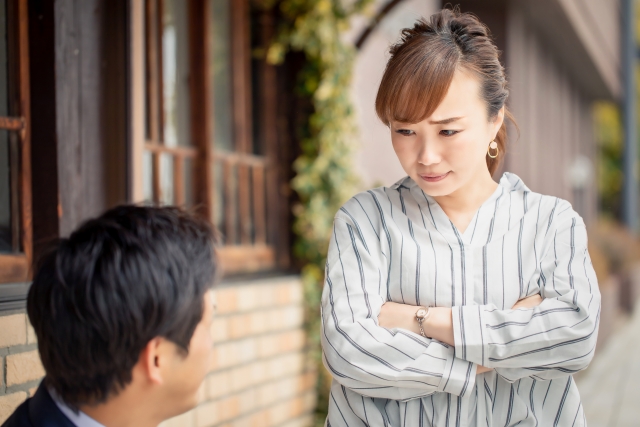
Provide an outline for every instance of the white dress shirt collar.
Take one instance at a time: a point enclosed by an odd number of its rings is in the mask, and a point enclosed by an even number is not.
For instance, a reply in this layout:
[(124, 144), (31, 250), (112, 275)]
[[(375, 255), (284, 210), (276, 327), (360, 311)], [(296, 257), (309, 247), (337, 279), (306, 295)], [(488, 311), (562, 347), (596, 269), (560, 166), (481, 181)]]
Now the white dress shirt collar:
[(98, 422), (81, 411), (76, 411), (64, 403), (57, 395), (54, 390), (49, 388), (48, 391), (50, 395), (60, 411), (77, 427), (105, 427), (104, 425)]

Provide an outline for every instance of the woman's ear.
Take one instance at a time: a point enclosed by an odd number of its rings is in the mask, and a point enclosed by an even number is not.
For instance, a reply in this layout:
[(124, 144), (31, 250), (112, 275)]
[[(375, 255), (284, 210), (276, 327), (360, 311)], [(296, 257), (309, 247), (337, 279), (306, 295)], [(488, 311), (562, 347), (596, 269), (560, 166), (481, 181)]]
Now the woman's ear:
[(505, 112), (505, 106), (503, 106), (498, 112), (495, 117), (493, 121), (493, 122), (494, 130), (493, 128), (494, 139), (496, 138), (498, 133), (504, 122)]

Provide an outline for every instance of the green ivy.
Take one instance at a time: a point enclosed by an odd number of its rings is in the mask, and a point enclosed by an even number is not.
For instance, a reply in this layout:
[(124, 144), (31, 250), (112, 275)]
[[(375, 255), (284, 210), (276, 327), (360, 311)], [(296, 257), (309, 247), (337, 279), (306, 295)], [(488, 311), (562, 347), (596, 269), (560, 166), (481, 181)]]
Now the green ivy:
[(622, 164), (624, 147), (621, 115), (618, 106), (609, 102), (595, 102), (593, 110), (595, 129), (595, 137), (598, 149), (598, 194), (600, 213), (613, 219), (620, 219), (622, 190), (624, 177)]
[(320, 350), (320, 302), (328, 244), (331, 234), (334, 215), (345, 201), (353, 195), (357, 183), (351, 162), (355, 128), (352, 105), (349, 97), (352, 71), (356, 51), (353, 46), (344, 42), (342, 38), (354, 14), (366, 13), (371, 0), (285, 0), (278, 3), (283, 19), (277, 40), (272, 44), (267, 54), (268, 61), (272, 63), (282, 62), (288, 50), (304, 52), (307, 63), (301, 73), (299, 87), (300, 91), (311, 99), (314, 112), (309, 116), (306, 132), (307, 136), (301, 143), (301, 154), (295, 161), (293, 166), (296, 174), (291, 184), (300, 199), (294, 207), (294, 231), (297, 236), (293, 253), (303, 262), (302, 279), (305, 291), (306, 327), (310, 353), (318, 371), (318, 401), (315, 424), (323, 426), (328, 398), (329, 376), (321, 365)]

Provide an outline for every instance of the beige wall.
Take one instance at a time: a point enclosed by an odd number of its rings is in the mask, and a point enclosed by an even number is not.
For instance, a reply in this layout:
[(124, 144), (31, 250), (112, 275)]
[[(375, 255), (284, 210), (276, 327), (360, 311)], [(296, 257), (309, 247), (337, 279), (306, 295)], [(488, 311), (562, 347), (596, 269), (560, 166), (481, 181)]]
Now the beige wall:
[[(509, 105), (520, 127), (521, 134), (519, 140), (514, 129), (510, 129), (509, 151), (505, 169), (515, 173), (534, 191), (563, 198), (570, 201), (587, 222), (595, 218), (597, 210), (595, 170), (595, 146), (591, 113), (591, 102), (551, 46), (545, 43), (528, 19), (526, 13), (521, 8), (511, 8), (507, 19), (507, 71), (511, 90)], [(589, 160), (592, 172), (582, 195), (573, 190), (570, 173), (580, 158)]]
[(508, 8), (523, 10), (528, 22), (543, 42), (546, 49), (557, 54), (556, 61), (563, 64), (580, 87), (580, 91), (591, 98), (619, 99), (622, 94), (620, 67), (620, 0), (508, 0)]
[(306, 427), (311, 424), (311, 413), (315, 408), (315, 366), (308, 364), (304, 347), (302, 286), (297, 276), (281, 279), (268, 279), (234, 284), (216, 292), (218, 310), (212, 329), (212, 335), (216, 344), (212, 371), (205, 381), (200, 392), (200, 404), (193, 410), (163, 424), (162, 427), (252, 426), (261, 427), (275, 426)]
[[(568, 199), (589, 223), (597, 216), (597, 198), (594, 160), (596, 155), (591, 108), (592, 101), (599, 98), (617, 99), (620, 93), (619, 58), (619, 0), (542, 0), (535, 2), (523, 0), (506, 1), (506, 29), (494, 28), (497, 34), (504, 34), (504, 58), (511, 91), (509, 106), (516, 117), (521, 133), (518, 140), (515, 129), (511, 128), (509, 153), (503, 169), (518, 174), (533, 191)], [(391, 184), (404, 175), (390, 143), (389, 131), (375, 115), (374, 105), (376, 93), (388, 56), (388, 46), (397, 39), (402, 28), (410, 25), (420, 16), (428, 16), (438, 10), (441, 1), (405, 0), (380, 22), (358, 54), (353, 75), (352, 96), (357, 116), (359, 135), (358, 147), (354, 156), (354, 168), (360, 177), (363, 188)], [(347, 39), (354, 41), (369, 21), (359, 17)], [(575, 188), (575, 171), (587, 173), (582, 189)], [(380, 8), (384, 2), (378, 1), (375, 6)], [(500, 17), (496, 16), (496, 25), (500, 25)]]
[[(361, 181), (362, 189), (366, 189), (381, 185), (391, 185), (401, 178), (406, 176), (392, 148), (389, 130), (377, 117), (375, 110), (375, 96), (389, 56), (388, 49), (399, 37), (401, 29), (411, 26), (421, 17), (428, 17), (439, 9), (440, 0), (406, 0), (397, 6), (385, 17), (371, 34), (357, 56), (353, 72), (352, 97), (357, 118), (358, 132), (357, 148), (354, 154), (354, 167)], [(367, 23), (359, 19), (355, 24), (352, 32), (354, 41)], [(379, 7), (383, 2), (377, 2)]]
[[(310, 425), (312, 412), (315, 407), (315, 366), (308, 363), (304, 346), (302, 286), (297, 276), (290, 276), (230, 284), (216, 290), (216, 297), (218, 309), (211, 331), (215, 344), (213, 363), (210, 373), (199, 391), (199, 404), (195, 409), (162, 424), (163, 427), (251, 426), (305, 427)], [(0, 316), (0, 423), (4, 422), (17, 406), (34, 393), (44, 373), (37, 351), (35, 336), (24, 312)]]
[(620, 0), (557, 0), (570, 21), (573, 28), (585, 47), (588, 54), (612, 95), (616, 98), (620, 96), (622, 90), (620, 76)]

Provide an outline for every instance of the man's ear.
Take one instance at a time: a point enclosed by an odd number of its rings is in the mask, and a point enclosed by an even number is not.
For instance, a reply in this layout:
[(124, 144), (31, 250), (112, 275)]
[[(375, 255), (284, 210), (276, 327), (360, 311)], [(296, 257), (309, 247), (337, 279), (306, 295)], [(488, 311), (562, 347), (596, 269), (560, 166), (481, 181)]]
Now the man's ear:
[(134, 369), (143, 375), (147, 381), (159, 385), (163, 383), (162, 367), (167, 362), (165, 353), (167, 344), (165, 339), (157, 337), (148, 342), (141, 352), (137, 365)]

